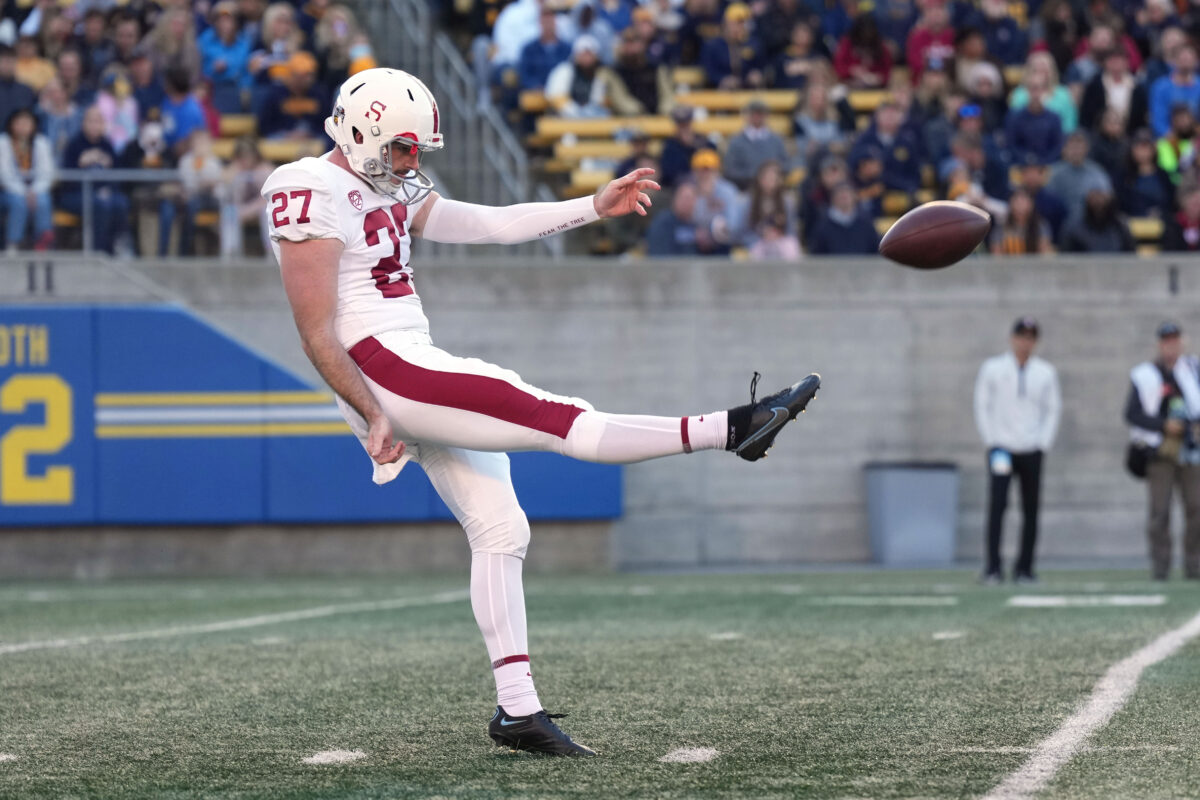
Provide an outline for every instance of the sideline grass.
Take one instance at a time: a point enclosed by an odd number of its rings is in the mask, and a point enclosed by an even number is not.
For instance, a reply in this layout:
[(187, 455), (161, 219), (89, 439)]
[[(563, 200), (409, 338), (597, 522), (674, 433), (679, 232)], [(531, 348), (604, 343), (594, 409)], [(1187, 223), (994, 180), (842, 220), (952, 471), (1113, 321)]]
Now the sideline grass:
[[(571, 712), (563, 727), (603, 755), (585, 763), (504, 755), (483, 734), (494, 698), (484, 650), (466, 601), (322, 618), (248, 629), (0, 655), (0, 753), (18, 756), (0, 763), (0, 798), (132, 797), (311, 798), (440, 797), (455, 798), (958, 798), (984, 795), (1077, 706), (1106, 668), (1200, 610), (1200, 585), (1149, 583), (1140, 572), (1052, 572), (1031, 594), (1167, 594), (1160, 606), (1037, 608), (1008, 607), (1013, 590), (976, 587), (966, 572), (871, 572), (838, 574), (532, 577), (527, 581), (535, 677), (549, 710)], [(0, 643), (133, 631), (462, 589), (466, 576), (419, 578), (10, 584), (0, 589)], [(1195, 642), (1148, 671), (1132, 700), (1042, 795), (1053, 800), (1194, 797), (1200, 760), (1200, 646)], [(679, 748), (714, 748), (719, 755), (702, 763), (663, 763), (658, 759)], [(366, 757), (347, 764), (305, 765), (302, 759), (331, 750), (363, 751)]]

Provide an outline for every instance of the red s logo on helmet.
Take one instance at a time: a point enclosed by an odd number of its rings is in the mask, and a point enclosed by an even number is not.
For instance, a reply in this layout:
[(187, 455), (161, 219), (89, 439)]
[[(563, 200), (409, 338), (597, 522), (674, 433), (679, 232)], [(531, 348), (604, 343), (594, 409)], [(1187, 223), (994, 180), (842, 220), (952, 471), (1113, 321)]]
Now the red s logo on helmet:
[(382, 111), (386, 110), (386, 106), (379, 101), (373, 101), (370, 106), (368, 111), (364, 116), (369, 118), (373, 113), (375, 121), (380, 121)]

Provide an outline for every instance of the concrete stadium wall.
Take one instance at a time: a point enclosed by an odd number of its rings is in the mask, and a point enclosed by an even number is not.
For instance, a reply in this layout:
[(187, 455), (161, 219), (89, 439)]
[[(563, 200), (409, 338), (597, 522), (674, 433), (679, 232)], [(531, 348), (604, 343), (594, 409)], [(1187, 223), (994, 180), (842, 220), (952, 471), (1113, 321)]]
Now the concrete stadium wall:
[[(1060, 369), (1065, 408), (1059, 441), (1046, 462), (1042, 556), (1073, 559), (1143, 559), (1144, 488), (1121, 471), (1125, 432), (1120, 418), (1130, 366), (1153, 353), (1153, 328), (1164, 317), (1177, 318), (1191, 331), (1199, 325), (1200, 263), (1195, 259), (1134, 259), (974, 260), (934, 274), (903, 269), (878, 259), (762, 264), (721, 261), (568, 261), (554, 265), (509, 263), (422, 263), (418, 244), (416, 280), (440, 347), (504, 364), (545, 389), (586, 398), (605, 411), (675, 415), (704, 412), (745, 402), (751, 373), (760, 370), (765, 394), (813, 370), (823, 374), (823, 390), (808, 413), (785, 432), (768, 460), (751, 466), (725, 454), (705, 453), (641, 464), (627, 470), (627, 517), (611, 526), (611, 564), (623, 568), (682, 567), (864, 561), (870, 559), (863, 464), (877, 460), (955, 461), (962, 473), (956, 554), (965, 561), (978, 559), (985, 498), (984, 458), (972, 417), (972, 385), (981, 360), (1006, 348), (1010, 323), (1019, 314), (1035, 314), (1044, 326), (1041, 353)], [(301, 354), (274, 265), (143, 265), (143, 273), (217, 324), (304, 375), (316, 377)]]

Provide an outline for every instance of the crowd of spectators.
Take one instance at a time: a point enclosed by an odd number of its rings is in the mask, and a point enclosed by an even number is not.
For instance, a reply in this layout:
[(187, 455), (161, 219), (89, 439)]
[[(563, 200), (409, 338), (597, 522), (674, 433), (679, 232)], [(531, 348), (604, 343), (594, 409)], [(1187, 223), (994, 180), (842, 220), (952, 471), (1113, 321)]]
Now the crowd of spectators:
[[(1153, 217), (1163, 222), (1162, 248), (1200, 250), (1200, 205), (1195, 147), (1200, 96), (1197, 49), (1200, 38), (1200, 3), (1183, 0), (851, 0), (734, 0), (576, 0), (475, 0), (462, 23), (472, 32), (471, 56), (483, 90), (478, 101), (514, 107), (519, 90), (542, 89), (552, 114), (575, 117), (669, 114), (677, 129), (657, 154), (634, 129), (634, 158), (615, 166), (618, 172), (634, 164), (656, 166), (669, 192), (643, 233), (648, 254), (873, 253), (885, 196), (900, 192), (914, 201), (919, 190), (984, 206), (997, 220), (987, 248), (998, 254), (1131, 251), (1136, 247), (1127, 219)], [(694, 121), (705, 110), (688, 106), (686, 88), (672, 84), (675, 67), (699, 67), (709, 90), (800, 90), (786, 136), (772, 131), (764, 103), (747, 104), (743, 131), (723, 142), (695, 132)], [(848, 101), (853, 92), (878, 89), (884, 96), (864, 128)]]
[[(262, 203), (256, 192), (269, 167), (258, 153), (259, 139), (313, 141), (313, 151), (328, 144), (323, 128), (333, 90), (351, 74), (375, 66), (370, 45), (349, 7), (326, 0), (126, 0), (2, 0), (0, 6), (0, 164), (7, 249), (52, 247), (54, 209), (80, 217), (85, 206), (82, 183), (60, 177), (60, 170), (156, 168), (178, 170), (179, 181), (153, 182), (96, 179), (89, 184), (95, 248), (107, 251), (137, 252), (141, 238), (133, 228), (143, 216), (158, 220), (157, 254), (194, 253), (196, 225), (204, 212), (215, 212), (222, 253), (240, 253), (246, 226), (262, 237)], [(228, 164), (214, 153), (214, 140), (220, 136), (222, 115), (252, 115), (257, 136), (238, 140)]]

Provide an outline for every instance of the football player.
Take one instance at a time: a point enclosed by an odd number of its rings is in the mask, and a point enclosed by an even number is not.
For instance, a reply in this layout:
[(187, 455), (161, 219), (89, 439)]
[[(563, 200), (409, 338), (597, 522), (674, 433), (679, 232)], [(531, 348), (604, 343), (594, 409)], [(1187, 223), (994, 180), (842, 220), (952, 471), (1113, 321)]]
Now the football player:
[(581, 399), (555, 395), (525, 383), (516, 373), (480, 360), (452, 355), (433, 345), (408, 256), (413, 236), (448, 243), (519, 243), (568, 230), (602, 218), (645, 213), (656, 185), (646, 168), (613, 180), (594, 196), (561, 202), (489, 207), (439, 197), (421, 166), (422, 155), (444, 148), (439, 108), (423, 82), (400, 70), (377, 68), (355, 74), (341, 86), (325, 129), (337, 146), (321, 158), (307, 158), (279, 167), (263, 185), (272, 244), (305, 352), (337, 396), (339, 406), (374, 463), (374, 482), (382, 484), (395, 478), (407, 460), (418, 462), (467, 533), (472, 553), (470, 592), (473, 611), (491, 658), (499, 703), (487, 731), (497, 745), (558, 755), (594, 755), (592, 750), (572, 741), (541, 707), (530, 670), (521, 570), (531, 532), (510, 480), (508, 451), (550, 451), (592, 462), (627, 463), (707, 449), (728, 450), (751, 462), (764, 456), (779, 432), (815, 395), (821, 381), (815, 374), (758, 401), (726, 410), (680, 417), (605, 414)]

